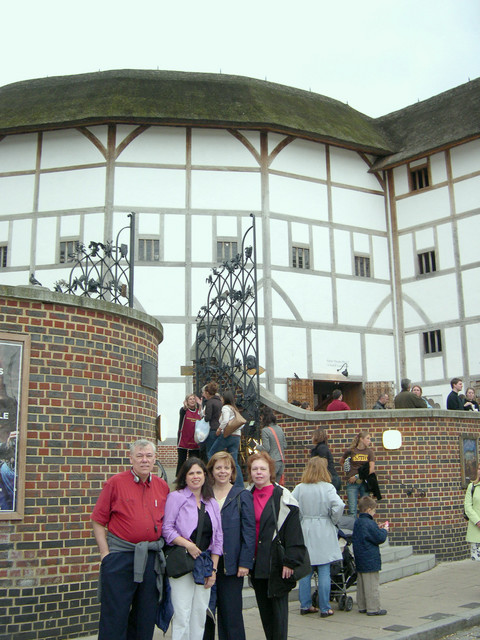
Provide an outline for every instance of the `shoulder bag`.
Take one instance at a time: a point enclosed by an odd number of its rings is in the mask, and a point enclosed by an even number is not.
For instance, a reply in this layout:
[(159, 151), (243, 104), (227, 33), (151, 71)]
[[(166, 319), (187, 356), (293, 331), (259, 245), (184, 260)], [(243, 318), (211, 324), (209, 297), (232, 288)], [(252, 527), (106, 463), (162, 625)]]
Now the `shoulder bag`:
[[(278, 514), (276, 513), (273, 499), (271, 500), (275, 526), (275, 538), (273, 542), (274, 546), (272, 550), (276, 555), (276, 561), (278, 566), (284, 566), (284, 560), (286, 553), (284, 545), (280, 538), (277, 523)], [(294, 569), (292, 578), (296, 581), (310, 574), (312, 570), (310, 562), (310, 559), (307, 547), (303, 543), (303, 555), (302, 562)]]
[(240, 427), (246, 423), (246, 419), (243, 417), (235, 406), (231, 405), (231, 409), (232, 409), (235, 415), (227, 424), (223, 432), (223, 435), (225, 438), (229, 436)]
[[(178, 578), (193, 571), (195, 560), (190, 554), (185, 547), (178, 545), (167, 546), (165, 550), (166, 566), (167, 576), (171, 578)], [(205, 514), (205, 506), (202, 501), (200, 509), (200, 512), (198, 520), (197, 533), (195, 543), (198, 546), (202, 534)]]

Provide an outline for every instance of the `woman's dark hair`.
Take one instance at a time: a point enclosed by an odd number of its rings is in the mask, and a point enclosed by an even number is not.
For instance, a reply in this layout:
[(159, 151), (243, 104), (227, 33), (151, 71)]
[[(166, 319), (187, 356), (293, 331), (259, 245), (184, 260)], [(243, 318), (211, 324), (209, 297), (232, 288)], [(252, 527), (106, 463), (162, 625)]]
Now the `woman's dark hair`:
[(271, 424), (276, 424), (277, 421), (274, 413), (270, 408), (266, 407), (265, 407), (262, 412), (262, 422), (263, 426), (267, 426)]
[(313, 444), (317, 445), (318, 444), (323, 443), (327, 444), (328, 439), (326, 431), (322, 428), (317, 428), (314, 432), (312, 438), (312, 440)]
[(224, 405), (230, 405), (235, 406), (235, 401), (234, 396), (232, 391), (228, 390), (222, 394), (223, 402)]
[(205, 477), (205, 481), (201, 489), (201, 494), (204, 499), (208, 500), (214, 497), (213, 489), (211, 485), (211, 481), (204, 462), (200, 459), (195, 457), (189, 457), (182, 465), (175, 481), (176, 489), (179, 490), (183, 489), (187, 486), (186, 477), (188, 473), (194, 465), (198, 465), (204, 473)]

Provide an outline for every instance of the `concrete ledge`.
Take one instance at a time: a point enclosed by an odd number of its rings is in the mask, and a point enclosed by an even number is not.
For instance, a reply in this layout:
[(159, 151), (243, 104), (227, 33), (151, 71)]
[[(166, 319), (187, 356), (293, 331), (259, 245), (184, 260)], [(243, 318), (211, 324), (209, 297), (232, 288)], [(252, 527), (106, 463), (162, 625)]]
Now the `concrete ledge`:
[(448, 635), (480, 624), (480, 608), (471, 611), (463, 616), (453, 616), (450, 618), (428, 623), (419, 627), (405, 630), (400, 632), (391, 633), (376, 639), (379, 640), (392, 640), (393, 636), (397, 640), (436, 640)]

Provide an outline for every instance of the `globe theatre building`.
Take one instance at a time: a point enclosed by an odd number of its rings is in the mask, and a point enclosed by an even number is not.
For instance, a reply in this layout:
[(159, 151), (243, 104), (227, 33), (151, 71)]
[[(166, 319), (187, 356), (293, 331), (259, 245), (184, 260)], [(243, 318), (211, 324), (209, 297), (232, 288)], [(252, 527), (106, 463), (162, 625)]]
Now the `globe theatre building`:
[(27, 285), (32, 272), (45, 288), (69, 274), (68, 254), (76, 242), (111, 240), (127, 224), (130, 211), (137, 212), (134, 306), (159, 320), (165, 329), (159, 357), (159, 405), (163, 436), (174, 437), (183, 396), (192, 389), (192, 378), (181, 375), (181, 366), (191, 364), (197, 313), (208, 295), (206, 280), (212, 267), (235, 253), (254, 213), (256, 221), (259, 304), (259, 363), (264, 370), (259, 381), (267, 390), (285, 400), (294, 399), (298, 378), (320, 408), (335, 385), (340, 385), (351, 408), (369, 408), (368, 389), (398, 389), (400, 378), (407, 376), (422, 385), (425, 394), (444, 408), (450, 377), (461, 376), (467, 384), (480, 384), (480, 253), (480, 79), (374, 120), (331, 98), (267, 82), (237, 76), (157, 71), (121, 70), (20, 82), (0, 88), (0, 284)]

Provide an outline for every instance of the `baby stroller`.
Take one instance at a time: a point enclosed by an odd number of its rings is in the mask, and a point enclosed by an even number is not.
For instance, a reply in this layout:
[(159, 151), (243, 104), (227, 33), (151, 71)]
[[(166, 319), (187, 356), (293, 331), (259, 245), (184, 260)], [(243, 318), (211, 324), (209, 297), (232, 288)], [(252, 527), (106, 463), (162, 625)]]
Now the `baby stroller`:
[[(347, 590), (356, 584), (357, 575), (354, 558), (350, 548), (352, 544), (352, 537), (354, 518), (349, 516), (343, 516), (341, 520), (337, 526), (339, 543), (342, 551), (342, 560), (333, 562), (330, 569), (331, 575), (331, 582), (330, 601), (336, 600), (339, 610), (351, 611), (353, 607), (353, 598), (347, 594)], [(312, 605), (318, 607), (318, 580), (317, 573), (314, 571), (314, 579), (316, 587), (312, 599)]]

